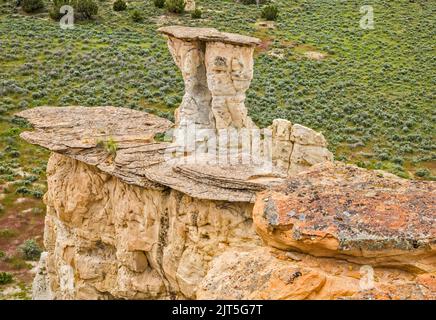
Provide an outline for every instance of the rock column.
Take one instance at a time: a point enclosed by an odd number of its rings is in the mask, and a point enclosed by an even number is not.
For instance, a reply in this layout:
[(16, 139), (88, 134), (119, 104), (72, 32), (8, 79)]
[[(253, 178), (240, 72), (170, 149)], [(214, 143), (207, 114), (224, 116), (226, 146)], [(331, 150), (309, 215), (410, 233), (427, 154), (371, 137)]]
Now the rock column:
[(253, 55), (254, 47), (250, 46), (242, 46), (219, 42), (208, 42), (206, 45), (205, 61), (207, 73), (207, 83), (212, 95), (212, 110), (215, 120), (217, 129), (236, 128), (250, 128), (254, 127), (252, 120), (248, 117), (245, 105), (245, 94), (249, 87), (253, 76)]
[(185, 95), (176, 115), (176, 127), (187, 125), (198, 125), (202, 128), (224, 129), (231, 128), (254, 128), (254, 124), (247, 114), (247, 110), (245, 106), (245, 94), (253, 77), (253, 57), (254, 47), (261, 41), (258, 39), (240, 35), (220, 32), (212, 28), (195, 28), (176, 26), (159, 28), (160, 32), (168, 36), (168, 45), (172, 55), (183, 76), (185, 84)]
[(206, 71), (204, 60), (205, 44), (199, 41), (185, 41), (173, 37), (169, 37), (168, 42), (168, 47), (175, 62), (180, 69), (184, 80), (185, 92), (182, 102), (176, 113), (176, 126), (178, 127), (190, 124), (195, 124), (203, 128), (214, 128), (214, 121), (211, 109), (211, 94), (207, 86)]

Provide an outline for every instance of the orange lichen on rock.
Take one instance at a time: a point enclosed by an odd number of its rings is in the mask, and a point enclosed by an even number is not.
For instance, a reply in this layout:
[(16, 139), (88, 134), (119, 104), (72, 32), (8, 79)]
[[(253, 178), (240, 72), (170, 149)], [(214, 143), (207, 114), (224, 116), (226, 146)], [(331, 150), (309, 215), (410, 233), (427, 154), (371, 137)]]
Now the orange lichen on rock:
[(435, 272), (436, 213), (435, 208), (436, 190), (434, 182), (412, 181), (398, 178), (386, 173), (361, 169), (357, 167), (340, 163), (326, 163), (315, 165), (309, 170), (290, 179), (285, 183), (259, 194), (254, 210), (253, 216), (257, 231), (268, 244), (281, 249), (293, 249), (319, 256), (340, 258), (360, 263), (369, 263), (373, 265), (401, 267), (419, 272)]

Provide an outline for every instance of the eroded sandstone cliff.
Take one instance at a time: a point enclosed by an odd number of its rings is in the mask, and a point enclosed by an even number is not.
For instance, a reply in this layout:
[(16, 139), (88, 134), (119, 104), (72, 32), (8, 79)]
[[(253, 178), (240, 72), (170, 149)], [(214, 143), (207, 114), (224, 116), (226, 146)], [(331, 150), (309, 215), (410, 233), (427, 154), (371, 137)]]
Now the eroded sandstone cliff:
[[(265, 137), (261, 142), (264, 154), (271, 154), (271, 168), (260, 167), (253, 162), (214, 162), (215, 153), (197, 152), (196, 146), (169, 160), (167, 155), (180, 147), (180, 139), (163, 142), (155, 137), (169, 132), (173, 126), (171, 122), (143, 112), (111, 107), (76, 107), (60, 108), (40, 107), (19, 113), (33, 125), (35, 130), (21, 134), (24, 139), (53, 151), (47, 167), (48, 191), (44, 198), (47, 206), (44, 240), (46, 252), (42, 255), (34, 285), (34, 299), (432, 299), (436, 299), (435, 222), (435, 182), (407, 181), (382, 172), (364, 170), (353, 166), (333, 162), (324, 136), (310, 129), (279, 118), (270, 126), (271, 142)], [(176, 127), (199, 125), (220, 137), (222, 129), (240, 132), (248, 128), (254, 129), (243, 102), (252, 74), (252, 51), (257, 39), (223, 33), (213, 29), (192, 29), (172, 27), (160, 30), (169, 37), (169, 47), (185, 81), (186, 93), (178, 112)]]

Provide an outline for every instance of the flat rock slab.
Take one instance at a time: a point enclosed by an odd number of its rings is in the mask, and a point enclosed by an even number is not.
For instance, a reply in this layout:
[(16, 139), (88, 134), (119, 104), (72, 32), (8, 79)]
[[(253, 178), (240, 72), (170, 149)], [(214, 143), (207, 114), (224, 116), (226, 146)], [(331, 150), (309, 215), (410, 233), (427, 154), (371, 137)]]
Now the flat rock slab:
[[(258, 177), (258, 169), (254, 166), (241, 167), (235, 166), (216, 167), (212, 165), (198, 163), (194, 165), (180, 163), (184, 161), (167, 161), (166, 152), (171, 145), (167, 142), (156, 142), (153, 137), (159, 133), (163, 133), (173, 126), (172, 122), (147, 113), (124, 108), (109, 107), (41, 107), (30, 109), (21, 112), (16, 115), (26, 119), (34, 126), (34, 131), (22, 132), (21, 137), (27, 141), (93, 166), (128, 183), (148, 188), (160, 189), (169, 187), (199, 199), (238, 202), (254, 202), (256, 192), (264, 189), (282, 179), (275, 177), (266, 177), (262, 179)], [(110, 154), (105, 145), (109, 140), (116, 144), (116, 152)]]
[(341, 163), (325, 163), (314, 166), (309, 170), (289, 179), (284, 184), (258, 194), (254, 210), (254, 220), (257, 230), (268, 243), (282, 249), (295, 249), (318, 256), (333, 256), (364, 263), (379, 265), (401, 265), (423, 271), (435, 271), (436, 267), (435, 246), (436, 242), (436, 186), (434, 182), (408, 180), (378, 171), (370, 171)]
[(172, 37), (189, 41), (219, 42), (228, 43), (236, 45), (252, 46), (256, 46), (260, 44), (261, 40), (253, 37), (236, 34), (231, 33), (221, 32), (214, 28), (200, 28), (180, 26), (168, 26), (159, 28), (158, 31), (164, 34)]

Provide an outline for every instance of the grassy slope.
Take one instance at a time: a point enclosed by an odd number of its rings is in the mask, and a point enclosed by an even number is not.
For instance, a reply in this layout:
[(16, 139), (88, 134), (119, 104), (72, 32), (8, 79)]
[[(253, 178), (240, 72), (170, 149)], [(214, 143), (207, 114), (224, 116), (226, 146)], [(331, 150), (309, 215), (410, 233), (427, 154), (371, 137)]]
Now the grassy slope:
[[(15, 205), (16, 197), (38, 198), (44, 190), (44, 170), (48, 152), (24, 143), (18, 137), (23, 125), (13, 120), (13, 113), (25, 108), (46, 105), (114, 105), (149, 111), (171, 118), (172, 112), (180, 102), (183, 91), (181, 75), (173, 63), (163, 38), (156, 33), (158, 21), (173, 24), (216, 27), (221, 30), (259, 36), (266, 45), (256, 53), (254, 81), (248, 93), (247, 104), (251, 116), (261, 126), (269, 125), (274, 118), (285, 118), (324, 132), (337, 158), (369, 168), (382, 168), (405, 177), (413, 177), (416, 170), (428, 169), (427, 179), (432, 179), (436, 172), (434, 148), (435, 124), (434, 91), (435, 50), (433, 45), (435, 33), (435, 9), (432, 1), (417, 0), (415, 4), (407, 0), (374, 0), (375, 30), (360, 30), (360, 1), (310, 0), (277, 0), (281, 15), (273, 30), (255, 27), (261, 10), (256, 7), (236, 4), (231, 0), (197, 0), (203, 10), (203, 20), (192, 20), (189, 15), (161, 17), (165, 10), (153, 8), (152, 1), (130, 2), (128, 11), (114, 13), (109, 2), (99, 2), (100, 12), (96, 21), (76, 23), (75, 30), (62, 30), (57, 23), (48, 19), (46, 14), (31, 16), (11, 13), (12, 8), (5, 0), (0, 1), (0, 186), (12, 181), (3, 193), (6, 197), (2, 201), (3, 211), (0, 215), (0, 229), (9, 228), (6, 217), (14, 217), (26, 207)], [(144, 23), (133, 23), (128, 15), (135, 8), (140, 9), (145, 15)], [(304, 58), (305, 51), (318, 51), (328, 55), (321, 62)], [(40, 200), (30, 200), (27, 207), (42, 207)], [(21, 168), (30, 178), (20, 177), (15, 170)], [(16, 229), (22, 233), (29, 229), (17, 224)], [(10, 250), (0, 242), (0, 250)], [(38, 234), (33, 228), (29, 238)]]

